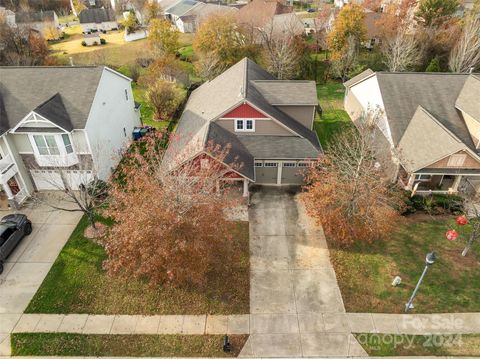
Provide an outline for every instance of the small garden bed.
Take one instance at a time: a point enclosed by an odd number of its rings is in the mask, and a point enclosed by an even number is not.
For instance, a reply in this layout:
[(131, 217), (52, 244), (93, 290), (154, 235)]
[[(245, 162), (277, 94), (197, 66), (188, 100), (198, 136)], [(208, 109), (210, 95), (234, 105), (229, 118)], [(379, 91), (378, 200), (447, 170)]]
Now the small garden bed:
[(248, 222), (237, 222), (234, 235), (236, 249), (238, 259), (224, 258), (226, 264), (232, 268), (235, 276), (227, 278), (217, 273), (212, 274), (203, 290), (196, 288), (152, 288), (147, 282), (133, 279), (125, 280), (110, 277), (102, 268), (102, 264), (106, 257), (104, 249), (99, 245), (85, 238), (83, 234), (88, 224), (86, 218), (82, 218), (26, 310), (27, 313), (61, 313), (118, 314), (242, 314), (249, 313), (249, 241)]
[[(444, 233), (453, 226), (453, 216), (431, 217), (425, 214), (417, 214), (406, 217), (404, 224), (399, 224), (398, 231), (387, 240), (374, 242), (373, 244), (357, 243), (348, 248), (341, 248), (328, 238), (331, 257), (347, 311), (354, 312), (402, 313), (424, 267), (425, 255), (432, 250), (437, 253), (438, 259), (428, 272), (414, 302), (415, 308), (412, 312), (423, 313), (454, 312), (480, 312), (480, 303), (477, 299), (480, 295), (480, 243), (475, 243), (467, 257), (460, 256), (466, 242), (465, 236), (454, 241), (447, 240)], [(396, 275), (402, 277), (402, 284), (396, 288), (390, 285)]]
[(426, 336), (418, 335), (395, 335), (373, 334), (356, 334), (357, 339), (370, 356), (480, 356), (480, 335), (430, 335)]
[(222, 351), (223, 336), (219, 335), (94, 335), (59, 333), (16, 333), (11, 336), (12, 356), (110, 356), (133, 357), (237, 357), (249, 336), (245, 335), (235, 335), (229, 336), (232, 348), (230, 354)]

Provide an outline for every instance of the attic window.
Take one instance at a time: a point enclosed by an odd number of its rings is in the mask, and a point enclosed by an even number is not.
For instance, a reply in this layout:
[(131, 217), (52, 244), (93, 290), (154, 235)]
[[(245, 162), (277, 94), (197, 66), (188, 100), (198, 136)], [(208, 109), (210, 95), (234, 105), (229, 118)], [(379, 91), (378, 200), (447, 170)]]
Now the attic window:
[(128, 99), (128, 93), (127, 89), (124, 90), (125, 94), (125, 97), (128, 102), (129, 97)]
[(254, 132), (255, 130), (255, 120), (253, 119), (236, 119), (235, 122), (235, 132)]
[(466, 159), (466, 155), (464, 154), (453, 154), (455, 155), (451, 155), (448, 161), (447, 166), (452, 167), (459, 167), (463, 166)]

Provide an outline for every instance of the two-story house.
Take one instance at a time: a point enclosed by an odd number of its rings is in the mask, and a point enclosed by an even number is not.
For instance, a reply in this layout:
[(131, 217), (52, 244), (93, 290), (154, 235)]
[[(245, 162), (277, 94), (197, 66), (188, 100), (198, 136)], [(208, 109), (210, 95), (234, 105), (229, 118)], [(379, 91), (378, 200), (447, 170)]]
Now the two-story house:
[(0, 67), (0, 185), (12, 205), (19, 205), (34, 191), (61, 189), (65, 182), (73, 189), (97, 176), (103, 180), (107, 179), (118, 163), (121, 153), (129, 141), (134, 127), (140, 125), (139, 114), (134, 103), (130, 79), (107, 67), (55, 67)]
[(354, 123), (375, 113), (375, 121), (379, 129), (378, 142), (391, 159), (385, 166), (389, 176), (394, 181), (399, 180), (406, 189), (419, 193), (438, 192), (442, 193), (469, 192), (477, 192), (480, 187), (480, 74), (428, 73), (390, 73), (367, 70), (345, 83), (346, 91), (344, 107)]
[(300, 81), (278, 80), (251, 60), (245, 58), (214, 79), (205, 83), (194, 91), (189, 98), (176, 130), (175, 140), (171, 142), (165, 157), (166, 166), (172, 171), (183, 163), (208, 155), (208, 144), (214, 144), (225, 148), (229, 145), (230, 151), (224, 161), (225, 169), (222, 180), (236, 181), (243, 186), (243, 194), (247, 196), (249, 184), (253, 183), (265, 185), (286, 185), (303, 183), (302, 172), (322, 151), (317, 135), (312, 129), (315, 113), (318, 103), (314, 81)]

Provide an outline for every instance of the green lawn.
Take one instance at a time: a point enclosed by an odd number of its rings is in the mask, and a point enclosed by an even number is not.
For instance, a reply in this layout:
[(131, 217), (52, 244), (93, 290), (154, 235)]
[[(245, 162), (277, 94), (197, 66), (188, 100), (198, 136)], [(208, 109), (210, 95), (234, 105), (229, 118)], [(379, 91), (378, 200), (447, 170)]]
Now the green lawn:
[(411, 335), (395, 335), (373, 334), (365, 334), (356, 334), (357, 339), (370, 356), (480, 356), (480, 335), (435, 335), (431, 336)]
[(12, 356), (88, 356), (157, 357), (234, 357), (238, 355), (248, 336), (244, 335), (233, 335), (229, 336), (232, 347), (231, 353), (224, 353), (222, 349), (223, 335), (93, 335), (58, 333), (16, 333), (11, 336)]
[(192, 59), (193, 59), (194, 54), (193, 47), (190, 43), (190, 45), (188, 45), (181, 47), (178, 51), (181, 55), (187, 58)]
[(348, 115), (343, 109), (343, 102), (345, 90), (342, 83), (331, 81), (325, 84), (317, 84), (317, 95), (323, 112), (321, 118), (317, 118), (314, 123), (314, 128), (317, 133), (321, 143), (324, 148), (327, 148), (335, 135), (352, 124)]
[[(431, 219), (426, 215), (419, 214), (407, 217), (404, 224), (399, 224), (398, 231), (390, 236), (387, 240), (374, 242), (373, 244), (357, 243), (349, 248), (341, 248), (329, 239), (330, 253), (347, 312), (403, 313), (404, 308), (423, 269), (425, 255), (433, 250), (437, 253), (438, 259), (428, 272), (414, 302), (416, 313), (463, 312), (479, 312), (480, 306), (480, 244), (476, 243), (467, 257), (462, 257), (461, 252), (465, 245), (465, 238), (452, 242), (445, 239), (445, 231), (453, 225), (451, 219), (443, 218)], [(402, 285), (392, 288), (392, 280), (397, 275), (402, 278)]]
[(321, 143), (324, 148), (328, 148), (329, 144), (335, 137), (339, 133), (343, 130), (351, 126), (352, 126), (351, 121), (348, 115), (345, 111), (340, 109), (334, 110), (328, 110), (323, 113), (321, 119), (314, 120), (314, 129), (317, 133), (318, 136)]
[(242, 314), (249, 313), (249, 247), (248, 222), (238, 222), (234, 235), (237, 256), (233, 258), (225, 258), (231, 270), (228, 278), (216, 272), (211, 274), (204, 289), (192, 288), (152, 287), (144, 281), (132, 279), (126, 281), (122, 279), (110, 277), (102, 268), (102, 263), (106, 258), (105, 249), (82, 236), (88, 224), (84, 217), (74, 231), (26, 310), (27, 313), (79, 313), (102, 314), (142, 314), (146, 315), (163, 314)]
[(152, 107), (149, 103), (145, 98), (145, 89), (132, 82), (132, 88), (133, 94), (135, 101), (141, 104), (140, 110), (141, 120), (142, 124), (154, 127), (158, 129), (163, 129), (168, 127), (170, 121), (157, 121), (153, 120), (154, 109)]

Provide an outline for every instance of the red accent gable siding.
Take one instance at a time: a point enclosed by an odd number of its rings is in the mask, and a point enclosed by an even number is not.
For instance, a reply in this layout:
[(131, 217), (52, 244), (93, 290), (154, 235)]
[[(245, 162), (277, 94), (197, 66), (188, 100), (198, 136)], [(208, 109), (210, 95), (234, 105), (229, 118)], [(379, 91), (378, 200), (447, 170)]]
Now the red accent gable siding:
[(243, 104), (226, 114), (221, 117), (223, 118), (268, 118), (263, 114), (247, 104)]

